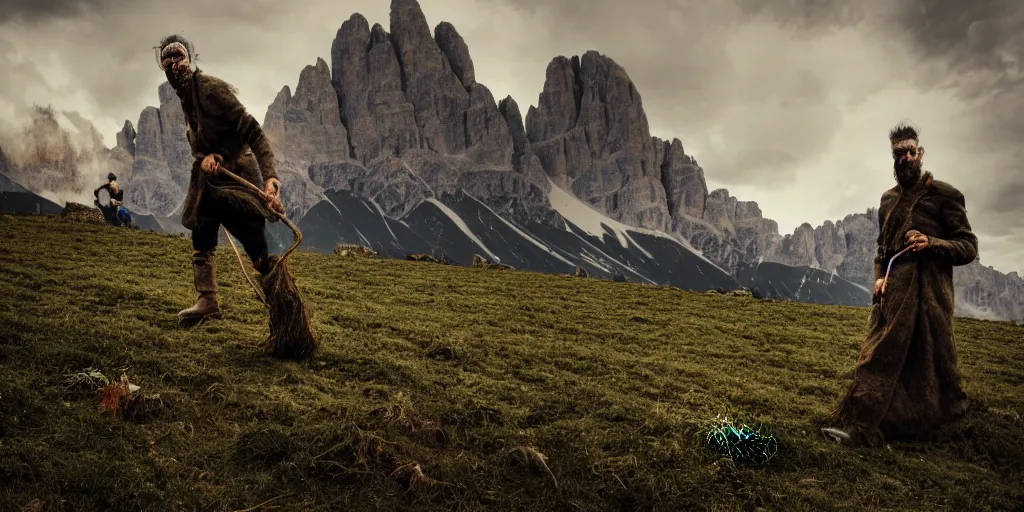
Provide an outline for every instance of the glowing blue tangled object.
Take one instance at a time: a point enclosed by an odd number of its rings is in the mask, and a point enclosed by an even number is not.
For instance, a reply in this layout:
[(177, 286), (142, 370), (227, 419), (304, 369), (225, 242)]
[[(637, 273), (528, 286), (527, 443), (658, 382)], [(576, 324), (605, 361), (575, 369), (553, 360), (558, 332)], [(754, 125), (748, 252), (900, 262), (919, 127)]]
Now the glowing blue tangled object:
[(760, 429), (754, 429), (743, 423), (738, 427), (726, 418), (717, 421), (709, 430), (706, 435), (707, 447), (713, 451), (728, 457), (738, 464), (743, 465), (761, 465), (766, 463), (778, 452), (778, 442), (772, 435), (760, 433)]

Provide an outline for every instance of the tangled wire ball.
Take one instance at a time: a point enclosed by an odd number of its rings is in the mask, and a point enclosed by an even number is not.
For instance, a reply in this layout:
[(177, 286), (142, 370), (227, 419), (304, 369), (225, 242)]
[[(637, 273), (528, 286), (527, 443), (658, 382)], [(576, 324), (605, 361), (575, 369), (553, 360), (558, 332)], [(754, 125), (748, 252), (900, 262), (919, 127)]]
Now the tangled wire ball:
[(771, 434), (764, 434), (758, 429), (754, 429), (744, 423), (738, 427), (726, 418), (717, 420), (709, 429), (706, 435), (706, 444), (710, 450), (728, 457), (740, 465), (762, 465), (768, 462), (778, 451), (778, 442)]

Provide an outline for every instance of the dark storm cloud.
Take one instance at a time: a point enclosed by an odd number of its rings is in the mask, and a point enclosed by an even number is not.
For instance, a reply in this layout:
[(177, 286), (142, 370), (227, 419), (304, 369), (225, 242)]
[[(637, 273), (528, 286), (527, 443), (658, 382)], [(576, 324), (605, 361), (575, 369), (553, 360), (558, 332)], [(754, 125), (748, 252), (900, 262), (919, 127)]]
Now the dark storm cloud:
[(0, 24), (12, 20), (17, 20), (32, 23), (47, 21), (60, 18), (73, 18), (88, 10), (103, 7), (109, 0), (3, 0), (0, 4)]
[[(174, 2), (138, 2), (126, 0), (97, 0), (65, 1), (48, 0), (38, 5), (28, 1), (4, 6), (6, 24), (20, 51), (31, 54), (41, 47), (46, 50), (33, 56), (55, 58), (64, 78), (72, 84), (55, 91), (55, 95), (85, 94), (95, 105), (95, 111), (135, 122), (142, 107), (153, 103), (157, 86), (164, 80), (155, 60), (154, 48), (163, 36), (178, 32), (196, 41), (199, 64), (223, 68), (231, 66), (233, 58), (243, 55), (247, 58), (273, 52), (276, 43), (266, 36), (283, 36), (283, 27), (276, 24), (287, 8), (287, 2), (178, 0)], [(38, 71), (8, 75), (8, 89), (17, 89), (5, 97), (16, 101), (24, 97), (23, 92), (41, 83)]]

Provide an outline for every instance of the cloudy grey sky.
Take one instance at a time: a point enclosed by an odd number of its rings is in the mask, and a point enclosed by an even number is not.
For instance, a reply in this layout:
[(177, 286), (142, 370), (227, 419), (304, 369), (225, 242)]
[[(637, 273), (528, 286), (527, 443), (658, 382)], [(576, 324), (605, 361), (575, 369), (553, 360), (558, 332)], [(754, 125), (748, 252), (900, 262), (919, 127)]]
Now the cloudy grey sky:
[[(1024, 270), (1024, 143), (1024, 3), (1020, 0), (718, 0), (421, 0), (430, 25), (450, 20), (468, 42), (479, 81), (491, 88), (497, 98), (512, 94), (525, 112), (541, 92), (546, 64), (556, 55), (574, 55), (594, 48), (624, 66), (642, 96), (653, 136), (679, 139), (705, 170), (710, 188), (724, 187), (740, 199), (757, 201), (767, 217), (777, 220), (783, 233), (806, 221), (815, 225), (875, 206), (882, 191), (892, 185), (887, 132), (897, 121), (910, 120), (921, 128), (928, 170), (965, 192), (971, 221), (981, 240), (981, 262), (1007, 272)], [(157, 104), (156, 88), (163, 80), (151, 49), (165, 33), (181, 32), (195, 42), (203, 69), (240, 86), (240, 99), (260, 118), (283, 85), (295, 86), (301, 68), (321, 57), (330, 62), (331, 41), (343, 21), (356, 11), (387, 27), (389, 6), (387, 0), (179, 0), (173, 3), (144, 0), (0, 0), (0, 119), (15, 119), (34, 102), (76, 111), (95, 122), (109, 146), (126, 118), (136, 123), (142, 107)]]

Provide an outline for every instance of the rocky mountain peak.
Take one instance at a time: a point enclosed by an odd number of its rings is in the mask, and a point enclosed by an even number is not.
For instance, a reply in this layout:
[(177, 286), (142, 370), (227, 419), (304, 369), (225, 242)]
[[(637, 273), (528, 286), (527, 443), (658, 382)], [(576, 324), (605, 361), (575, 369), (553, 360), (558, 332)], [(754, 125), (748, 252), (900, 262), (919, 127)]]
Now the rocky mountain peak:
[(116, 134), (116, 147), (124, 150), (132, 157), (134, 157), (136, 152), (136, 147), (135, 142), (137, 135), (134, 127), (129, 120), (125, 120), (122, 130)]
[(331, 72), (326, 62), (319, 57), (315, 64), (305, 66), (301, 72), (293, 96), (288, 86), (283, 87), (267, 111), (263, 125), (275, 154), (275, 159), (287, 166), (289, 162), (305, 175), (305, 168), (314, 163), (340, 161), (349, 157), (348, 135), (341, 119), (338, 97), (331, 80)]
[(172, 86), (168, 82), (164, 82), (158, 86), (158, 98), (161, 105), (163, 105), (172, 100), (177, 101), (178, 97), (176, 92)]
[(506, 96), (498, 105), (499, 111), (502, 116), (506, 121), (513, 144), (513, 150), (514, 154), (521, 154), (527, 149), (529, 142), (520, 109), (517, 102), (510, 96)]
[(667, 204), (669, 213), (673, 218), (684, 216), (696, 219), (703, 218), (707, 200), (709, 195), (703, 170), (692, 157), (686, 155), (681, 141), (677, 138), (669, 142), (654, 138), (654, 146), (661, 156), (658, 160), (658, 166), (661, 170), (662, 183), (665, 189)]
[(588, 51), (581, 57), (556, 57), (547, 66), (545, 83), (537, 104), (528, 111), (526, 121), (527, 138), (546, 172), (556, 184), (618, 221), (645, 228), (669, 230), (671, 222), (659, 167), (655, 163), (659, 158), (655, 150), (640, 97), (625, 71), (609, 58), (595, 51)]
[(448, 60), (449, 64), (465, 88), (469, 89), (475, 82), (475, 71), (468, 47), (453, 25), (448, 22), (441, 22), (435, 27), (434, 38), (441, 50)]

